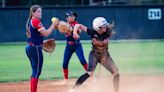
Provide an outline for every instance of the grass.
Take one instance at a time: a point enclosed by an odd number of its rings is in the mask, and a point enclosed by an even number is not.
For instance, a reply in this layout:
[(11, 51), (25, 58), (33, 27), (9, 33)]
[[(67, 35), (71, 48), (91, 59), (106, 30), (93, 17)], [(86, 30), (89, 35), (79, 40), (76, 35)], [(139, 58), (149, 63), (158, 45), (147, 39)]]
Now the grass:
[[(111, 55), (119, 69), (121, 75), (122, 74), (134, 74), (155, 75), (159, 75), (164, 74), (164, 42), (162, 41), (154, 41), (138, 42), (134, 41), (136, 42), (111, 42), (109, 45), (109, 51)], [(26, 44), (22, 43), (18, 44), (0, 44), (0, 82), (16, 82), (29, 80), (31, 73), (31, 68), (30, 63), (25, 53), (25, 48)], [(41, 80), (63, 79), (62, 69), (62, 65), (63, 55), (65, 47), (65, 43), (57, 43), (54, 53), (50, 54), (44, 52), (44, 62), (41, 76), (40, 77)], [(70, 61), (69, 68), (69, 77), (74, 78), (79, 76), (84, 73), (84, 71), (75, 53), (73, 55)], [(89, 52), (91, 49), (91, 44), (89, 43), (82, 43), (86, 59), (87, 61)]]

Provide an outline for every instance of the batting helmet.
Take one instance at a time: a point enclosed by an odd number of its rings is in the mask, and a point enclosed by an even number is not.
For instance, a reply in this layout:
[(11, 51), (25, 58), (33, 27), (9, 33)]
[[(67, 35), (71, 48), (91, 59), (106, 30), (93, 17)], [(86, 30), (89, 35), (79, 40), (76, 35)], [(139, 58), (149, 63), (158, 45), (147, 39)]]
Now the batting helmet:
[(109, 24), (104, 17), (96, 17), (93, 21), (92, 26), (93, 24), (93, 28), (96, 32), (97, 31), (101, 28), (99, 27), (105, 26)]

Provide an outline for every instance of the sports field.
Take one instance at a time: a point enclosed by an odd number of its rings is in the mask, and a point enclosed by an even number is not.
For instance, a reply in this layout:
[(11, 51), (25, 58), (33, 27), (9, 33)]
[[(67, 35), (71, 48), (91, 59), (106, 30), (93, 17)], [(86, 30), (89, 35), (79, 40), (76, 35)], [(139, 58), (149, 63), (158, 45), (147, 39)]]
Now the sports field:
[[(144, 86), (147, 84), (155, 83), (152, 85), (157, 86), (158, 82), (164, 81), (164, 41), (158, 40), (154, 40), (156, 41), (112, 41), (109, 45), (109, 51), (111, 55), (119, 69), (120, 73), (121, 80), (121, 84), (120, 84), (122, 89), (126, 89), (127, 88), (122, 85), (136, 86), (135, 88), (137, 89), (137, 84), (133, 84), (138, 82)], [(26, 44), (24, 43), (2, 43), (0, 46), (0, 92), (20, 92), (20, 90), (19, 91), (11, 87), (21, 88), (21, 87), (25, 88), (21, 92), (25, 92), (29, 91), (29, 85), (28, 81), (30, 77), (31, 73), (31, 68), (30, 63), (25, 53), (25, 48)], [(51, 54), (49, 54), (44, 52), (44, 62), (42, 72), (40, 79), (41, 79), (39, 92), (43, 92), (42, 88), (40, 87), (50, 87), (48, 92), (65, 92), (63, 91), (52, 91), (56, 88), (61, 89), (62, 86), (58, 87), (59, 86), (50, 85), (50, 83), (58, 82), (59, 81), (63, 78), (62, 71), (62, 64), (63, 56), (65, 45), (65, 43), (56, 42), (56, 46), (55, 51)], [(70, 80), (71, 84), (64, 87), (65, 91), (66, 90), (72, 86), (74, 82), (77, 77), (84, 73), (84, 71), (76, 55), (74, 53), (73, 56), (70, 61), (69, 72), (69, 77), (73, 79)], [(87, 42), (83, 42), (83, 47), (86, 59), (88, 59), (88, 55), (90, 50), (91, 50), (91, 46), (90, 42), (86, 43)], [(101, 66), (98, 66), (96, 71), (95, 74), (96, 77), (100, 75), (100, 74), (104, 76), (108, 75), (111, 76), (110, 73), (106, 72)], [(158, 89), (160, 90), (156, 92), (164, 92), (161, 87), (155, 87), (154, 90)], [(146, 79), (146, 84), (142, 84), (142, 79)], [(11, 89), (10, 88), (6, 89), (3, 89), (4, 87), (10, 85)], [(141, 92), (139, 88), (138, 91), (128, 91), (131, 92)], [(155, 91), (145, 91), (143, 92), (155, 92)], [(149, 86), (147, 85), (147, 89), (149, 89)], [(47, 90), (45, 89), (44, 88), (44, 92)], [(112, 87), (112, 85), (109, 86)], [(136, 80), (141, 80), (139, 81)]]

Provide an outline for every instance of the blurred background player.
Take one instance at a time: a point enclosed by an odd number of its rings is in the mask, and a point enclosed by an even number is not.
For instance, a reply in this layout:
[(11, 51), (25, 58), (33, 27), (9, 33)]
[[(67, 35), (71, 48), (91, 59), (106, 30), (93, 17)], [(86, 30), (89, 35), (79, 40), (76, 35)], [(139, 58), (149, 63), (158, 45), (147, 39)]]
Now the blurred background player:
[(27, 42), (28, 43), (26, 47), (26, 53), (30, 61), (32, 69), (32, 73), (30, 82), (31, 88), (31, 92), (37, 92), (37, 88), (38, 80), (42, 70), (43, 59), (42, 46), (43, 42), (43, 38), (44, 36), (48, 36), (53, 30), (55, 25), (58, 25), (54, 22), (52, 22), (51, 26), (46, 30), (44, 26), (42, 24), (40, 20), (42, 17), (42, 8), (38, 5), (34, 5), (30, 7), (29, 17), (26, 24), (26, 28)]
[[(73, 53), (76, 52), (76, 56), (77, 54), (79, 61), (80, 59), (80, 62), (83, 66), (84, 69), (87, 70), (88, 65), (84, 56), (83, 49), (81, 44), (80, 39), (74, 39), (73, 36), (73, 32), (69, 33), (66, 33), (65, 36), (66, 40), (67, 40), (65, 49), (64, 53), (63, 62), (63, 70), (64, 78), (64, 82), (65, 84), (68, 79), (68, 71), (69, 73), (68, 69), (69, 61)], [(75, 12), (69, 11), (67, 12), (66, 13), (66, 18), (67, 24), (68, 22), (73, 29), (75, 25), (79, 23), (76, 21), (77, 15)]]
[(80, 36), (79, 35), (77, 32), (78, 30), (82, 30), (86, 32), (87, 32), (87, 34), (91, 36), (92, 42), (92, 49), (89, 55), (89, 64), (87, 72), (78, 78), (74, 87), (74, 88), (79, 86), (80, 85), (88, 78), (92, 75), (98, 63), (105, 67), (107, 70), (111, 72), (114, 78), (113, 79), (114, 88), (115, 92), (118, 92), (119, 90), (119, 72), (117, 67), (113, 61), (108, 51), (108, 47), (109, 39), (112, 34), (114, 34), (114, 30), (113, 32), (112, 29), (114, 26), (114, 24), (109, 24), (106, 20), (106, 19), (102, 17), (98, 17), (93, 20), (93, 29), (88, 28), (85, 26), (81, 24), (78, 24), (74, 27), (73, 36), (75, 39), (79, 39)]

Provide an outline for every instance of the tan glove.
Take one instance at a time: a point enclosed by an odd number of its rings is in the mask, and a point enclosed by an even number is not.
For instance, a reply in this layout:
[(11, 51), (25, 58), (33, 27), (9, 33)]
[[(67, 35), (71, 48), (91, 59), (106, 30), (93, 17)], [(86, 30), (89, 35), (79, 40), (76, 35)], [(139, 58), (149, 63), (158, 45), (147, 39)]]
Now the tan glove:
[(73, 28), (67, 23), (63, 21), (60, 21), (58, 25), (58, 30), (62, 33), (66, 34), (70, 34), (73, 30)]
[(45, 52), (52, 53), (54, 51), (56, 44), (54, 39), (46, 39), (48, 40), (44, 40), (43, 45), (43, 47), (42, 47)]

